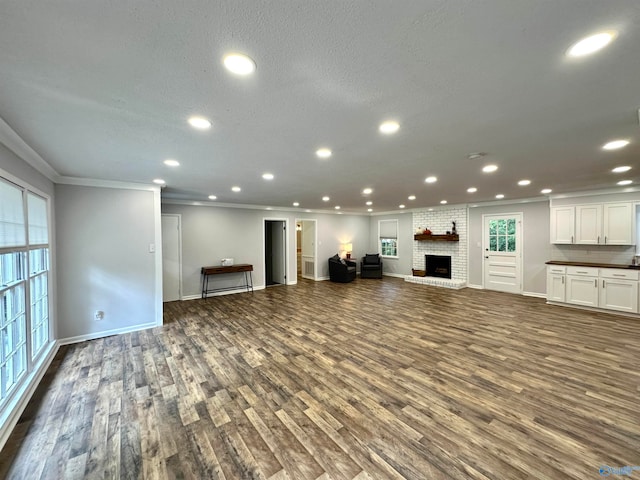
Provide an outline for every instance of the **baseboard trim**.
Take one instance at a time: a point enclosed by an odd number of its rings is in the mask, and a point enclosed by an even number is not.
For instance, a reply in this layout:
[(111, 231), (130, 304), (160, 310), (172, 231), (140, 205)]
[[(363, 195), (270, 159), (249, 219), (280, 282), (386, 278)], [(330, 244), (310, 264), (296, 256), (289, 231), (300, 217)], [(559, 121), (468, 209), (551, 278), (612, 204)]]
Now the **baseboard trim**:
[[(208, 293), (207, 298), (216, 296), (220, 296), (241, 293), (251, 293), (251, 291), (247, 292), (246, 288), (242, 287), (237, 289), (225, 291)], [(193, 295), (188, 295), (182, 296), (180, 300), (183, 301), (194, 300), (202, 298), (201, 294), (197, 294)], [(255, 291), (263, 290), (267, 287), (263, 286), (254, 286), (253, 289)]]
[(482, 290), (484, 289), (483, 285), (469, 284), (467, 284), (468, 289), (469, 288)]
[(524, 296), (530, 297), (541, 298), (546, 299), (546, 293), (531, 292), (527, 292), (523, 291), (522, 294)]
[(158, 326), (154, 321), (149, 323), (143, 324), (133, 326), (110, 330), (69, 337), (59, 340), (59, 345), (64, 345), (78, 343), (85, 341), (92, 340), (100, 338), (143, 330), (151, 328), (155, 328)]
[(406, 274), (391, 273), (383, 272), (382, 276), (387, 276), (391, 277), (400, 278), (404, 279), (406, 276)]
[(18, 422), (21, 416), (32, 397), (35, 391), (52, 362), (59, 349), (60, 343), (55, 341), (51, 343), (48, 351), (44, 356), (39, 367), (32, 372), (26, 380), (24, 384), (15, 396), (7, 406), (6, 413), (0, 417), (0, 425), (3, 425), (0, 429), (0, 451), (2, 450)]

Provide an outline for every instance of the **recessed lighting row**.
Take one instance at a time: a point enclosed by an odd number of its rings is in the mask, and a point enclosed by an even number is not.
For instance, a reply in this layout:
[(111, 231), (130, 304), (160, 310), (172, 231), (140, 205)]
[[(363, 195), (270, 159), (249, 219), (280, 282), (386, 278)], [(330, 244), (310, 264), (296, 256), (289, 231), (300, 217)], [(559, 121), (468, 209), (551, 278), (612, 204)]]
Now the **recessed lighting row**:
[[(379, 125), (379, 130), (381, 133), (389, 135), (395, 133), (399, 130), (400, 126), (398, 122), (394, 121), (386, 121)], [(325, 147), (323, 147), (316, 150), (316, 156), (322, 159), (326, 159), (332, 157), (332, 149)]]

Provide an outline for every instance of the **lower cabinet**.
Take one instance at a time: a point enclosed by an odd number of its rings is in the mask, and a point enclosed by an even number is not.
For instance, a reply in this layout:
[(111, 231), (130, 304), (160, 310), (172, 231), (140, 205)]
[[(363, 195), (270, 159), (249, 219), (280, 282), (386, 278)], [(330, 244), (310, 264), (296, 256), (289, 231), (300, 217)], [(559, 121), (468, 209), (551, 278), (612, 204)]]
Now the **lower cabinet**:
[(589, 307), (594, 307), (630, 313), (639, 313), (638, 297), (640, 272), (636, 270), (631, 270), (608, 268), (561, 266), (548, 266), (547, 273), (547, 300)]

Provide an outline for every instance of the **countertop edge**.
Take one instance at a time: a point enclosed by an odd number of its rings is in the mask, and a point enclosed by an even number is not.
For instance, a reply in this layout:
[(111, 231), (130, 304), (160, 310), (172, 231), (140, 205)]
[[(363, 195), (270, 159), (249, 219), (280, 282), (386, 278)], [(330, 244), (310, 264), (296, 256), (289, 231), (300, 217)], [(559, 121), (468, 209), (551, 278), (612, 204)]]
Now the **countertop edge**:
[(627, 269), (636, 270), (640, 270), (640, 265), (611, 264), (603, 263), (577, 262), (572, 261), (554, 260), (550, 260), (544, 263), (550, 265), (578, 266), (583, 267), (608, 268)]

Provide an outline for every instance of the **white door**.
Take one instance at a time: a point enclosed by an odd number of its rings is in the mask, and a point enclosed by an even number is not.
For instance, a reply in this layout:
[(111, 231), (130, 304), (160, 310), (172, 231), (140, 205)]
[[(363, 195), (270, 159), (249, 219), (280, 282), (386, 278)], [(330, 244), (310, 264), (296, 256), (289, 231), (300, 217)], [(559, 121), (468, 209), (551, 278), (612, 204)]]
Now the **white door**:
[(547, 276), (547, 300), (552, 301), (561, 302), (565, 302), (565, 275), (560, 273), (553, 273), (549, 272)]
[(550, 242), (553, 244), (574, 244), (575, 216), (575, 206), (567, 206), (565, 207), (553, 207), (550, 211)]
[(181, 297), (181, 272), (180, 239), (180, 215), (161, 215), (162, 234), (163, 276), (163, 302), (179, 300)]
[(484, 288), (494, 290), (511, 293), (522, 293), (522, 258), (521, 254), (522, 250), (521, 232), (522, 228), (522, 213), (491, 215), (483, 215), (484, 223), (484, 261), (483, 265), (484, 273)]
[(599, 307), (632, 313), (638, 313), (638, 282), (634, 280), (629, 280), (611, 279), (608, 278), (604, 279), (600, 279), (601, 287), (599, 302)]
[(316, 276), (316, 220), (301, 220), (300, 223), (302, 228), (301, 235), (301, 244), (299, 248), (301, 248), (301, 274), (303, 278), (315, 280)]
[(596, 244), (604, 243), (604, 239), (602, 235), (602, 205), (598, 204), (591, 205), (579, 205), (575, 207), (575, 244)]
[(278, 284), (286, 284), (286, 229), (284, 221), (273, 222), (272, 252), (273, 264), (272, 280)]
[(598, 278), (596, 277), (566, 275), (566, 299), (567, 303), (591, 307), (598, 307)]
[(633, 238), (633, 209), (631, 203), (622, 203), (620, 204), (605, 204), (603, 217), (604, 227), (604, 243), (611, 245), (631, 245), (634, 243)]

